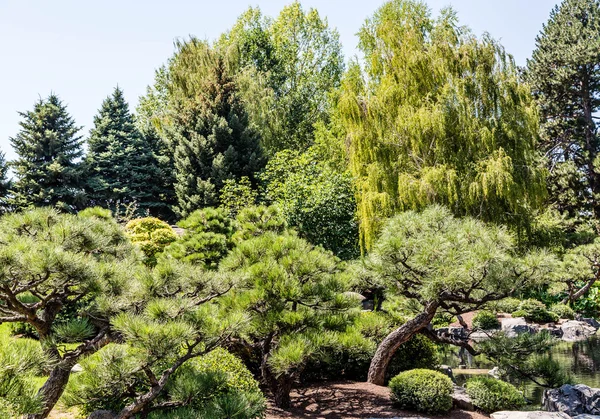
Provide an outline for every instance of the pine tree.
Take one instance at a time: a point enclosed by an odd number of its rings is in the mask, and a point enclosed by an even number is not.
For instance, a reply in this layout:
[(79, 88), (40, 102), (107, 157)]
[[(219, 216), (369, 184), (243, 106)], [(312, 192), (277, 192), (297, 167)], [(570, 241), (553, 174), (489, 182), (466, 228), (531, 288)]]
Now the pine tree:
[(11, 164), (15, 171), (17, 179), (13, 187), (10, 202), (15, 208), (25, 208), (31, 206), (59, 206), (66, 210), (72, 210), (80, 206), (85, 199), (81, 186), (81, 167), (78, 159), (82, 156), (81, 137), (77, 134), (80, 129), (68, 113), (66, 107), (54, 93), (45, 100), (41, 99), (35, 103), (33, 111), (20, 113), (23, 119), (20, 123), (21, 131), (10, 140), (18, 156)]
[(536, 48), (527, 64), (526, 74), (540, 108), (542, 127), (541, 147), (546, 156), (550, 175), (548, 181), (551, 201), (561, 213), (575, 219), (591, 217), (598, 220), (600, 216), (600, 137), (598, 131), (598, 113), (600, 109), (600, 2), (596, 0), (565, 0), (551, 12), (550, 19), (536, 39)]
[(6, 153), (0, 152), (0, 213), (8, 212), (10, 208), (8, 200), (9, 200), (9, 195), (12, 183), (8, 176), (9, 165), (6, 161), (5, 154)]
[(174, 103), (170, 127), (171, 143), (174, 147), (175, 189), (178, 201), (178, 211), (183, 217), (200, 208), (217, 204), (221, 189), (226, 179), (239, 179), (245, 175), (254, 183), (255, 173), (262, 168), (264, 161), (259, 136), (249, 125), (248, 116), (238, 95), (237, 87), (230, 73), (226, 57), (218, 50), (212, 48), (197, 39), (193, 39), (181, 45), (171, 70), (173, 99)]
[(107, 97), (94, 120), (95, 125), (88, 140), (88, 153), (85, 160), (88, 178), (86, 187), (91, 204), (115, 210), (118, 204), (129, 204), (135, 202), (140, 210), (147, 210), (153, 214), (163, 213), (165, 204), (160, 201), (160, 171), (151, 146), (137, 129), (122, 90), (117, 87), (111, 96)]

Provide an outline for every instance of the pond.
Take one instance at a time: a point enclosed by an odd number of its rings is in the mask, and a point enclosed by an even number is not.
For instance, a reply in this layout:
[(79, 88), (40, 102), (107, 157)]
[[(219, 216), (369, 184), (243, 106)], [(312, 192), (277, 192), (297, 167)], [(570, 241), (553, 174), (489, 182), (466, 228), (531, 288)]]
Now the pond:
[[(595, 336), (584, 341), (576, 342), (561, 342), (553, 347), (550, 353), (551, 357), (559, 362), (570, 374), (575, 384), (584, 384), (596, 388), (600, 388), (600, 337)], [(462, 385), (470, 376), (482, 374), (486, 375), (494, 365), (491, 361), (482, 356), (474, 357), (463, 349), (445, 346), (443, 350), (442, 363), (452, 367), (457, 384)], [(530, 382), (516, 384), (524, 393), (526, 398), (532, 401), (532, 405), (537, 406), (541, 403), (543, 388)]]

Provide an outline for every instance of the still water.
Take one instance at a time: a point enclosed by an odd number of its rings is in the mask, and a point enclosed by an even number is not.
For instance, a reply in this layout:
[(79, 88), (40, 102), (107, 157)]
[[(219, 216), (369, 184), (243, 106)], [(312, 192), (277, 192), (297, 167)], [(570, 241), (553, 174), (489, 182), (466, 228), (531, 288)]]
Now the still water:
[[(600, 337), (595, 336), (587, 340), (578, 342), (562, 342), (554, 346), (551, 351), (550, 356), (561, 364), (566, 371), (568, 371), (576, 384), (584, 384), (596, 388), (600, 388)], [(452, 367), (457, 384), (461, 385), (471, 376), (479, 374), (487, 374), (487, 371), (494, 367), (493, 363), (481, 356), (473, 357), (465, 351), (459, 348), (445, 346), (442, 359), (443, 363)], [(543, 388), (532, 383), (528, 382), (520, 384), (514, 382), (524, 393), (527, 399), (531, 400), (534, 406), (541, 403)], [(460, 369), (461, 364), (465, 369)]]

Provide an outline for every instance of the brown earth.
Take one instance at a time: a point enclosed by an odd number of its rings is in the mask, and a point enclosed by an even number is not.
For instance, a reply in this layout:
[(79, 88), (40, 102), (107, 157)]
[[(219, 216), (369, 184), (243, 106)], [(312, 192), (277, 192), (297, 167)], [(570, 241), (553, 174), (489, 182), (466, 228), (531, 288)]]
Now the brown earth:
[(340, 382), (320, 383), (292, 391), (292, 408), (283, 410), (275, 407), (269, 403), (266, 419), (280, 419), (287, 418), (310, 419), (392, 418), (397, 417), (441, 418), (460, 419), (483, 419), (489, 417), (476, 412), (470, 412), (459, 410), (454, 410), (443, 416), (432, 416), (403, 411), (393, 407), (388, 388), (363, 382), (340, 381)]

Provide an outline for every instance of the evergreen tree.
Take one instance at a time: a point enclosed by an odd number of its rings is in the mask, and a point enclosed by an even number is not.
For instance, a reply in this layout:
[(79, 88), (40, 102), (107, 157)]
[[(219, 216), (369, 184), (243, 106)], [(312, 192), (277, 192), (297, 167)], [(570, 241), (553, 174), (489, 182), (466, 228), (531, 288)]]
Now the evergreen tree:
[(5, 158), (5, 154), (2, 152), (0, 152), (0, 213), (7, 212), (10, 208), (8, 200), (11, 187), (11, 181), (8, 177), (9, 166)]
[(598, 131), (598, 113), (600, 109), (600, 2), (596, 0), (565, 0), (551, 12), (550, 19), (536, 39), (536, 48), (527, 64), (527, 79), (531, 86), (540, 108), (542, 127), (541, 147), (546, 156), (550, 175), (548, 181), (551, 201), (562, 214), (574, 219), (591, 218), (598, 220), (600, 216), (600, 137)]
[(117, 204), (129, 204), (135, 202), (140, 210), (147, 210), (153, 214), (163, 214), (166, 204), (161, 202), (160, 189), (160, 171), (151, 146), (137, 129), (122, 91), (117, 87), (111, 96), (107, 97), (94, 120), (95, 125), (88, 141), (88, 153), (85, 160), (88, 177), (86, 187), (91, 204), (115, 210)]
[(546, 193), (535, 147), (538, 134), (538, 118), (535, 104), (526, 85), (520, 82), (517, 68), (513, 60), (497, 42), (487, 36), (478, 39), (466, 28), (460, 27), (455, 12), (446, 8), (435, 21), (425, 3), (412, 0), (392, 0), (383, 5), (359, 32), (360, 46), (365, 58), (362, 66), (354, 62), (344, 79), (339, 105), (350, 161), (350, 168), (357, 181), (357, 200), (363, 247), (369, 248), (384, 218), (400, 211), (423, 208), (432, 203), (447, 205), (456, 215), (476, 215), (486, 220), (508, 224), (521, 231), (528, 226), (531, 208), (539, 206)]
[(82, 156), (81, 137), (76, 134), (80, 129), (68, 113), (66, 107), (54, 93), (45, 100), (41, 99), (35, 103), (33, 111), (20, 113), (23, 119), (20, 123), (21, 131), (10, 140), (19, 158), (11, 163), (17, 178), (12, 190), (11, 204), (18, 208), (25, 208), (31, 206), (59, 206), (67, 210), (72, 210), (80, 206), (85, 199), (81, 186), (81, 168), (78, 159)]
[(231, 76), (227, 59), (221, 52), (196, 39), (192, 39), (188, 42), (181, 44), (175, 60), (171, 67), (171, 75), (172, 79), (170, 88), (174, 102), (169, 127), (171, 139), (170, 143), (174, 148), (175, 190), (178, 202), (177, 211), (184, 217), (199, 208), (217, 204), (221, 189), (226, 179), (238, 179), (245, 175), (254, 182), (254, 174), (263, 167), (264, 161), (259, 136), (249, 125), (247, 114), (239, 97), (237, 87)]

